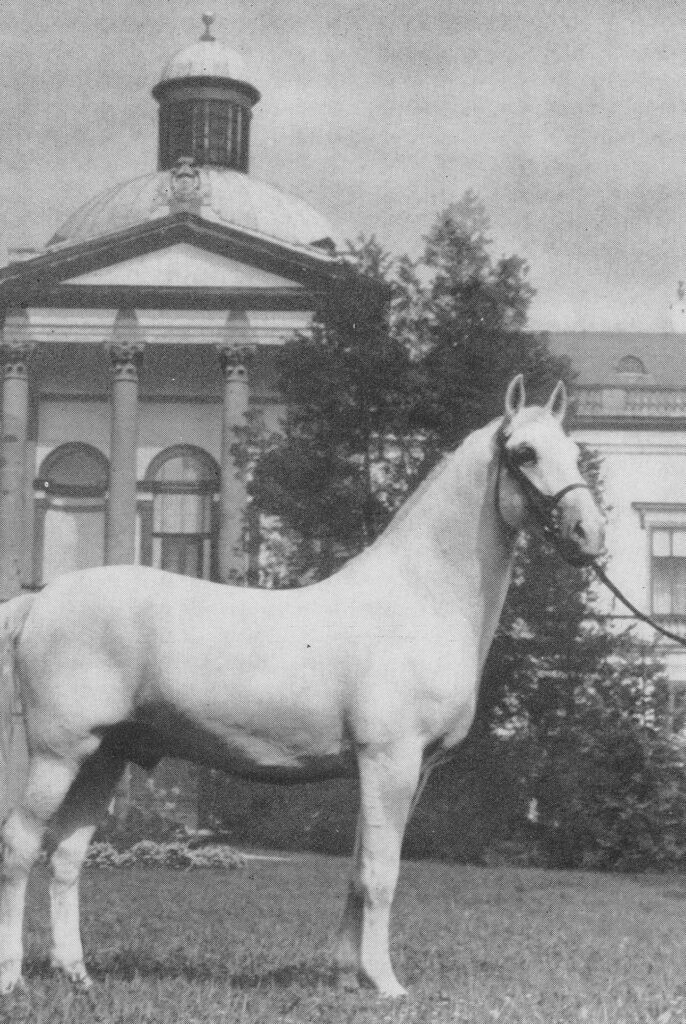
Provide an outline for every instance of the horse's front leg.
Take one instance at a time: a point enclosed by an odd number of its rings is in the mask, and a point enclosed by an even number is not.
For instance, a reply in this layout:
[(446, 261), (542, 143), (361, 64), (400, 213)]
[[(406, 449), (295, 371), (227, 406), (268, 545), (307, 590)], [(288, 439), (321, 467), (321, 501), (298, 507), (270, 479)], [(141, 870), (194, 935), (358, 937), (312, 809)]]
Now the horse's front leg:
[(362, 981), (372, 985), (381, 994), (391, 997), (406, 995), (405, 991), (396, 978), (390, 961), (389, 944), (390, 911), (399, 873), (402, 839), (418, 781), (422, 760), (422, 746), (415, 740), (386, 746), (364, 746), (358, 753), (361, 800), (352, 875), (340, 935), (337, 962), (342, 971), (356, 970)]

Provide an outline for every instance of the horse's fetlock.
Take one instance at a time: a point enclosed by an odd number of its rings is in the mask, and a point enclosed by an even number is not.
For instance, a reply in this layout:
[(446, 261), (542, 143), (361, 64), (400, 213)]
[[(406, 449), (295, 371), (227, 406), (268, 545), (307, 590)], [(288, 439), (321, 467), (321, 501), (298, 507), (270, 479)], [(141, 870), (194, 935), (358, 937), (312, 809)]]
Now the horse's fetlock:
[(363, 960), (359, 973), (359, 979), (362, 985), (373, 988), (381, 996), (388, 998), (401, 998), (407, 996), (407, 991), (399, 982), (395, 976), (390, 963), (381, 963), (375, 962), (367, 963)]

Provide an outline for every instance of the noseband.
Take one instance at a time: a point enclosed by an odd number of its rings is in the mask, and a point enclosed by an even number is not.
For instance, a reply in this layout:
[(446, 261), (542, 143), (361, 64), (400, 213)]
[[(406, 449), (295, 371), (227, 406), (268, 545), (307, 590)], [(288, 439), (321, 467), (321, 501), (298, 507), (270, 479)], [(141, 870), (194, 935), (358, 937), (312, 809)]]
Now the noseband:
[(590, 490), (589, 484), (578, 482), (567, 485), (552, 495), (547, 495), (538, 488), (515, 462), (506, 447), (507, 436), (500, 428), (496, 437), (499, 459), (496, 483), (496, 506), (500, 515), (500, 481), (502, 470), (506, 469), (520, 487), (529, 510), (536, 519), (546, 540), (558, 547), (560, 542), (559, 527), (555, 513), (560, 501), (571, 491), (577, 489)]

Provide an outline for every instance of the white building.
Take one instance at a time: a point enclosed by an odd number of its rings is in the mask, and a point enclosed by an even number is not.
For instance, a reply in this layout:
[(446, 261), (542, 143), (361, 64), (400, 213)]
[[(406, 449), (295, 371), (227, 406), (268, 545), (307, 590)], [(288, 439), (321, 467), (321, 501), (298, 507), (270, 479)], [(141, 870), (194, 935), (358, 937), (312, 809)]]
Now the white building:
[[(663, 334), (569, 332), (551, 335), (552, 350), (569, 355), (577, 372), (576, 411), (572, 426), (575, 438), (598, 452), (602, 459), (601, 475), (608, 512), (608, 574), (633, 604), (675, 632), (686, 635), (686, 332), (686, 311), (679, 302), (673, 310), (675, 331)], [(668, 640), (659, 640), (659, 648), (664, 655), (677, 707), (686, 695), (686, 649)], [(630, 615), (620, 602), (606, 594), (608, 612), (619, 619)], [(640, 627), (640, 633), (649, 639), (656, 635), (647, 627)]]
[(296, 331), (308, 329), (319, 298), (335, 287), (339, 269), (328, 221), (303, 201), (249, 174), (251, 115), (261, 95), (249, 80), (240, 57), (213, 38), (207, 15), (204, 35), (169, 61), (152, 93), (159, 106), (158, 167), (146, 175), (107, 187), (76, 210), (39, 251), (21, 250), (0, 273), (2, 455), (0, 462), (0, 601), (25, 588), (38, 588), (63, 572), (95, 565), (137, 562), (201, 577), (228, 580), (243, 572), (240, 550), (245, 495), (232, 455), (236, 429), (250, 408), (260, 409), (269, 424), (280, 410), (274, 390), (275, 350)]

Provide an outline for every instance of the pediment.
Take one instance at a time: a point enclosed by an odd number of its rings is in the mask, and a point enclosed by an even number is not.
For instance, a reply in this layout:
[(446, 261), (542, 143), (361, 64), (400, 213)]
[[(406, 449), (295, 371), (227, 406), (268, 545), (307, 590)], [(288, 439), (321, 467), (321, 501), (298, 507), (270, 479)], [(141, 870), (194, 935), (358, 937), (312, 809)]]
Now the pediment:
[(255, 289), (302, 288), (298, 282), (216, 253), (205, 250), (187, 242), (179, 242), (168, 247), (139, 255), (74, 277), (63, 279), (62, 284), (69, 285), (158, 287), (246, 288)]

